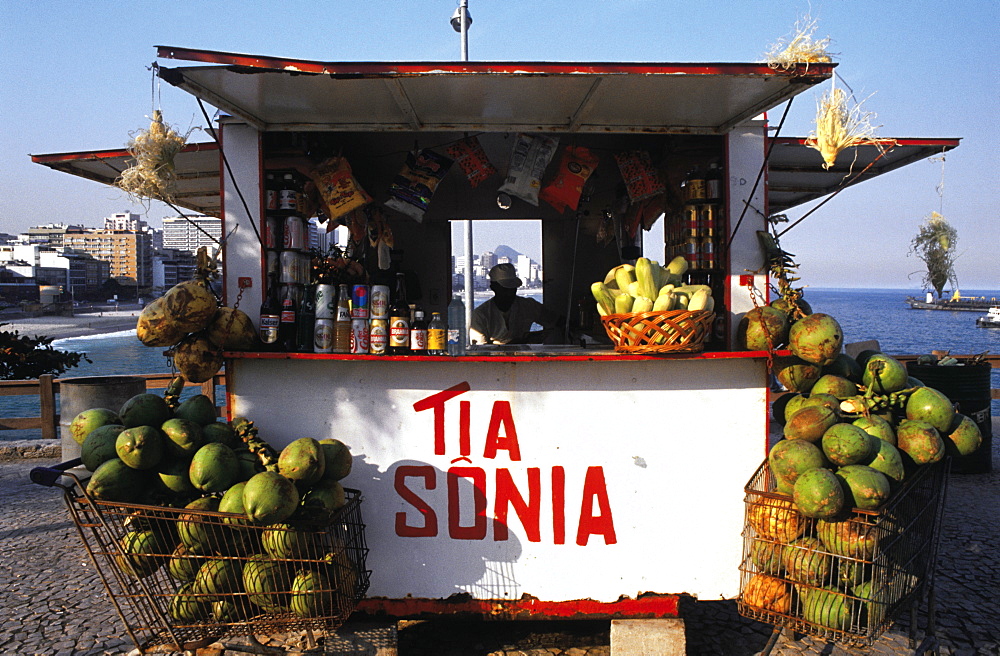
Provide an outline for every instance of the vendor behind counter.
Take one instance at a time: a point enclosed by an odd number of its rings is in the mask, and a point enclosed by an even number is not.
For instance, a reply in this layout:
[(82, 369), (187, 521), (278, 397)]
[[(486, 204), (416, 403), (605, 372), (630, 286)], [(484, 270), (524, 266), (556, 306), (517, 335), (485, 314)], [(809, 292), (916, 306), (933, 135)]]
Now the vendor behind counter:
[[(514, 265), (510, 263), (500, 263), (491, 268), (488, 275), (494, 296), (474, 309), (470, 329), (470, 340), (472, 344), (510, 344), (557, 343), (564, 320), (549, 310), (537, 300), (516, 295), (523, 282), (517, 277)], [(533, 324), (542, 325), (542, 330), (531, 331)]]

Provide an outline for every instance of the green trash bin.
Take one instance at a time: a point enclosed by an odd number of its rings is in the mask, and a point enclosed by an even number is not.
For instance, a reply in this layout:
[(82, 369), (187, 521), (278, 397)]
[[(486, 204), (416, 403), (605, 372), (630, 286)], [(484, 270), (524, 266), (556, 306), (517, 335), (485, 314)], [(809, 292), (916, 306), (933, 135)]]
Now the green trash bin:
[(992, 471), (992, 436), (990, 363), (983, 363), (974, 365), (952, 366), (922, 365), (910, 361), (907, 365), (908, 374), (944, 394), (956, 405), (957, 411), (971, 418), (978, 426), (983, 438), (983, 443), (980, 449), (967, 456), (958, 456), (953, 458), (951, 472), (956, 473), (988, 473)]

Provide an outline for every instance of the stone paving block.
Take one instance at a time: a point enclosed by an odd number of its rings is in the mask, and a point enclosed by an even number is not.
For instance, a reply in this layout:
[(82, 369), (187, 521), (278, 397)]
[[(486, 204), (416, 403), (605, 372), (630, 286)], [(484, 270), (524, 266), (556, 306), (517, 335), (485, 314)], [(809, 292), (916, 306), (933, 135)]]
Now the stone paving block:
[(684, 620), (677, 618), (664, 618), (666, 619), (611, 620), (611, 656), (646, 656), (650, 654), (657, 654), (663, 656), (685, 656), (686, 650)]

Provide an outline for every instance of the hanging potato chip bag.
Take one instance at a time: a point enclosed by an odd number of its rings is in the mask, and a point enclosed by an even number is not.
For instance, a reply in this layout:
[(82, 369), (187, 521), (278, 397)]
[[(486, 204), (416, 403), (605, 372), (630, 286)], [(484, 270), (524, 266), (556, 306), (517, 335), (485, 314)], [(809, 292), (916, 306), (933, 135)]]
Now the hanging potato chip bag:
[(568, 146), (563, 150), (555, 178), (541, 190), (540, 197), (561, 213), (565, 211), (567, 207), (573, 210), (577, 209), (584, 185), (599, 162), (599, 158), (585, 147)]
[(405, 164), (400, 172), (393, 180), (389, 189), (389, 199), (385, 202), (386, 206), (398, 211), (420, 222), (429, 206), (432, 197), (438, 185), (451, 167), (453, 160), (428, 149), (423, 149), (415, 153), (408, 153)]
[(366, 193), (354, 177), (346, 158), (336, 156), (327, 159), (316, 167), (312, 172), (310, 176), (315, 184), (326, 207), (326, 214), (331, 220), (335, 220), (356, 209), (372, 201), (371, 197)]
[(534, 206), (538, 206), (538, 196), (541, 185), (541, 178), (558, 145), (558, 137), (535, 137), (519, 133), (514, 140), (506, 179), (498, 191), (521, 199)]
[(471, 187), (475, 188), (485, 180), (498, 172), (488, 158), (477, 137), (468, 137), (446, 147), (446, 153), (453, 158), (467, 178)]
[(614, 154), (622, 178), (626, 185), (630, 202), (635, 203), (659, 194), (664, 193), (665, 189), (651, 161), (650, 154), (646, 151), (633, 150)]

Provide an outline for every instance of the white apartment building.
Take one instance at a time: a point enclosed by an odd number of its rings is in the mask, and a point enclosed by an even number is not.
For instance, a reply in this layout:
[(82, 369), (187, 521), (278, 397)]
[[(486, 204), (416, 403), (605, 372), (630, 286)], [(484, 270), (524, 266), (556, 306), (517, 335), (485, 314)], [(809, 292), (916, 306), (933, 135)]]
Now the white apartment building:
[(199, 247), (204, 246), (208, 247), (210, 251), (218, 246), (218, 242), (222, 239), (222, 223), (220, 217), (197, 216), (193, 217), (163, 217), (163, 239), (162, 248), (196, 253)]

